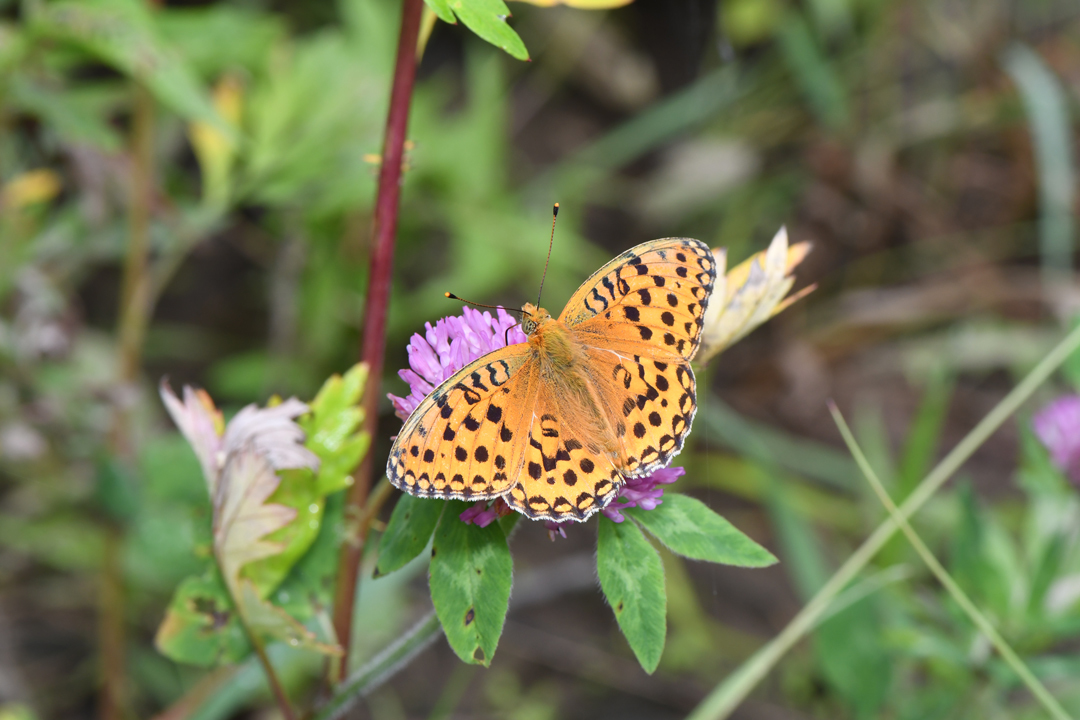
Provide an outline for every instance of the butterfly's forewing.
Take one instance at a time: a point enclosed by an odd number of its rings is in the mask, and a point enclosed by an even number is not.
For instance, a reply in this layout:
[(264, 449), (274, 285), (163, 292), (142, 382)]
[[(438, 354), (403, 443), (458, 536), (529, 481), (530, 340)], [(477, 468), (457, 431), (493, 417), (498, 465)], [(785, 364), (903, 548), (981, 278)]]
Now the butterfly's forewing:
[(395, 487), (418, 496), (466, 499), (490, 499), (500, 496), (511, 487), (523, 460), (537, 388), (537, 380), (527, 343), (495, 350), (457, 372), (429, 394), (409, 417), (393, 445), (387, 465), (387, 476)]
[(646, 347), (649, 357), (678, 357), (688, 361), (692, 359), (700, 343), (704, 312), (716, 277), (716, 265), (711, 252), (703, 242), (689, 238), (664, 238), (641, 244), (623, 253), (599, 269), (576, 291), (558, 319), (574, 330), (586, 345), (594, 345), (593, 335), (600, 341), (629, 343)]
[(696, 411), (695, 379), (689, 364), (700, 344), (703, 320), (716, 276), (716, 265), (706, 244), (690, 238), (666, 238), (645, 243), (630, 249), (601, 268), (575, 293), (560, 317), (586, 349), (588, 361), (584, 364), (602, 398), (601, 407), (607, 414), (623, 449), (621, 471), (628, 477), (645, 475), (665, 465), (680, 451)]
[(561, 392), (558, 382), (541, 383), (535, 402), (535, 418), (527, 439), (524, 461), (517, 481), (505, 497), (509, 505), (532, 519), (569, 520), (582, 521), (604, 506), (614, 497), (622, 483), (621, 473), (616, 466), (617, 445), (609, 440), (607, 445), (595, 430), (594, 411), (572, 400), (569, 393)]

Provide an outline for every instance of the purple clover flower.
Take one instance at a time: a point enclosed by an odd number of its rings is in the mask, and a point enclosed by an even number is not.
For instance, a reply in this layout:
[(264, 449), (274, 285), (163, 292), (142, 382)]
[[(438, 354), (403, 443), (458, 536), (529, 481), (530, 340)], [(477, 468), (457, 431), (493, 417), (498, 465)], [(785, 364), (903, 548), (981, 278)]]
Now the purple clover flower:
[[(414, 334), (407, 348), (410, 368), (399, 371), (399, 376), (409, 384), (410, 394), (404, 398), (388, 394), (398, 417), (404, 421), (434, 388), (471, 362), (496, 349), (526, 342), (528, 338), (521, 329), (518, 320), (502, 309), (498, 309), (496, 317), (465, 306), (461, 315), (442, 318), (433, 326), (427, 322), (424, 334)], [(647, 476), (629, 479), (612, 502), (600, 511), (614, 522), (621, 523), (625, 519), (621, 511), (635, 506), (650, 511), (662, 503), (663, 488), (657, 486), (673, 483), (686, 472), (684, 468), (662, 468)], [(478, 501), (459, 515), (461, 521), (484, 527), (512, 510), (501, 497), (493, 501)], [(566, 537), (565, 528), (571, 521), (560, 523), (548, 520), (544, 523), (552, 540), (557, 536)]]
[(685, 469), (681, 467), (659, 469), (646, 476), (628, 479), (616, 498), (600, 512), (616, 523), (621, 523), (625, 519), (621, 511), (630, 508), (639, 507), (645, 510), (652, 510), (662, 503), (663, 489), (657, 486), (674, 483), (679, 477), (685, 474)]
[(404, 421), (426, 396), (451, 375), (475, 360), (496, 349), (526, 342), (527, 337), (520, 327), (518, 320), (502, 309), (498, 310), (497, 318), (493, 318), (489, 312), (481, 312), (465, 306), (461, 317), (452, 316), (441, 319), (433, 326), (429, 323), (425, 324), (425, 334), (414, 334), (407, 348), (410, 368), (399, 371), (399, 376), (409, 384), (410, 394), (403, 398), (388, 394), (398, 417)]
[(499, 518), (513, 512), (513, 511), (501, 496), (489, 504), (486, 500), (475, 503), (459, 515), (459, 519), (466, 524), (472, 523), (482, 528), (485, 527)]
[(1052, 461), (1074, 484), (1080, 484), (1080, 395), (1065, 395), (1051, 402), (1033, 417), (1032, 423), (1035, 433), (1048, 450)]

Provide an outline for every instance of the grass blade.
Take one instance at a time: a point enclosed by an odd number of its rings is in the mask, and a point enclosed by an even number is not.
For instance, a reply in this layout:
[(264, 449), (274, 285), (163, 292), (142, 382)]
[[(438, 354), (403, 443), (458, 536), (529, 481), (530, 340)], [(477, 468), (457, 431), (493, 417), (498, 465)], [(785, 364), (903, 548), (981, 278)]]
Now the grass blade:
[[(690, 715), (689, 720), (712, 720), (727, 717), (792, 647), (814, 627), (836, 598), (898, 530), (895, 519), (889, 518), (852, 554), (815, 596), (775, 638), (762, 648), (712, 691)], [(1071, 332), (988, 414), (976, 426), (930, 473), (899, 508), (898, 517), (906, 519), (915, 513), (962, 465), (1074, 351), (1080, 348), (1080, 326)]]
[(1076, 187), (1072, 165), (1073, 151), (1069, 121), (1068, 101), (1059, 81), (1038, 55), (1025, 45), (1015, 44), (1005, 52), (1002, 59), (1006, 70), (1018, 87), (1029, 118), (1037, 165), (1040, 200), (1039, 238), (1044, 278), (1061, 277), (1071, 266), (1073, 248), (1074, 226), (1071, 209)]
[(830, 411), (852, 455), (881, 502), (930, 570), (977, 627), (990, 641), (1004, 659), (1051, 715), (1058, 720), (1072, 720), (1068, 714), (1007, 643), (993, 625), (952, 578), (900, 512), (870, 465), (837, 407), (830, 403)]

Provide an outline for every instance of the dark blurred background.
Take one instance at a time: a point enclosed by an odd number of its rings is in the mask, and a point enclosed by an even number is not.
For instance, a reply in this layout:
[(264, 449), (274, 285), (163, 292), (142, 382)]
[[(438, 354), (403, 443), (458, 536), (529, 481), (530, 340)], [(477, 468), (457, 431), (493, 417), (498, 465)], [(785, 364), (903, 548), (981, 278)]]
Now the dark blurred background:
[[(764, 248), (780, 226), (814, 249), (797, 271), (797, 288), (817, 282), (817, 290), (717, 358), (699, 376), (704, 392), (680, 487), (704, 500), (782, 559), (769, 570), (744, 570), (666, 559), (669, 612), (667, 649), (655, 676), (638, 668), (595, 584), (593, 527), (575, 527), (554, 544), (532, 524), (514, 536), (515, 584), (508, 624), (491, 669), (462, 665), (441, 640), (364, 702), (355, 717), (680, 718), (789, 619), (885, 515), (842, 446), (825, 401), (835, 399), (895, 497), (900, 499), (1064, 334), (1080, 304), (1074, 272), (1075, 140), (1080, 81), (1080, 7), (1067, 0), (639, 0), (609, 11), (509, 3), (532, 61), (518, 62), (461, 27), (436, 23), (424, 53), (412, 110), (395, 268), (385, 391), (404, 394), (405, 343), (423, 324), (460, 311), (442, 292), (516, 307), (532, 298), (544, 265), (552, 201), (562, 203), (544, 304), (555, 311), (596, 267), (627, 247), (660, 236), (692, 236), (727, 250), (730, 266)], [(178, 665), (156, 653), (151, 640), (176, 583), (196, 566), (207, 518), (198, 465), (161, 411), (154, 388), (161, 377), (204, 387), (228, 412), (276, 394), (311, 398), (326, 377), (357, 362), (376, 176), (400, 11), (393, 0), (60, 3), (0, 0), (0, 720), (94, 717), (98, 695), (103, 564), (112, 557), (126, 596), (127, 691), (134, 717), (274, 717), (254, 665), (179, 711), (214, 672)], [(834, 616), (784, 660), (735, 718), (1023, 718), (1043, 715), (905, 544), (891, 543)], [(1032, 405), (977, 452), (956, 481), (920, 515), (916, 527), (1072, 712), (1079, 712), (1078, 501), (1028, 430)], [(426, 610), (424, 567), (363, 583), (358, 643), (368, 657)], [(131, 236), (144, 240), (151, 261), (142, 287), (122, 287)], [(385, 401), (375, 464), (380, 466), (398, 425)], [(138, 459), (126, 481), (102, 479), (111, 455)], [(1075, 362), (1038, 395), (1040, 403), (1066, 390), (1080, 375)], [(300, 696), (319, 667), (311, 657), (290, 664)], [(118, 310), (132, 293), (145, 299), (146, 317), (126, 317)], [(122, 28), (99, 20), (102, 7), (130, 19)], [(211, 106), (235, 131), (209, 123)], [(116, 412), (130, 419), (118, 438)]]

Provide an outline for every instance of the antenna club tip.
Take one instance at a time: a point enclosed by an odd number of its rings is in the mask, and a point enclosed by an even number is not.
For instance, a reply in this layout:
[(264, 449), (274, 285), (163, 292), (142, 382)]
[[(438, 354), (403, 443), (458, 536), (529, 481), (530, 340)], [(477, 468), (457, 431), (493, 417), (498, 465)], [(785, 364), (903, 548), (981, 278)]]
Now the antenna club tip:
[(558, 202), (555, 202), (553, 208), (553, 214), (557, 216), (559, 209), (560, 206)]

